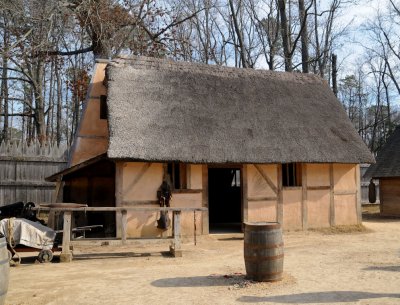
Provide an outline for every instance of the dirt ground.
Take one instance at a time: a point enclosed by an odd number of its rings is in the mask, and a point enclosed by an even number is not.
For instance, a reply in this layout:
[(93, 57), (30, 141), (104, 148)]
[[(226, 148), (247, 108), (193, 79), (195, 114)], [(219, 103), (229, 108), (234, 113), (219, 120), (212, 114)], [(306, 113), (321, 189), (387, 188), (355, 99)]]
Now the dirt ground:
[(141, 243), (122, 247), (113, 246), (83, 247), (74, 249), (75, 259), (70, 263), (60, 263), (34, 264), (32, 258), (25, 258), (22, 265), (11, 268), (9, 291), (5, 304), (186, 304), (380, 304), (400, 304), (400, 220), (369, 217), (364, 222), (366, 232), (331, 234), (317, 231), (307, 232), (284, 232), (285, 254), (284, 280), (274, 283), (255, 283), (244, 279), (243, 240), (240, 234), (232, 235), (213, 235), (199, 239), (195, 247), (192, 239), (183, 244), (183, 258), (172, 258), (161, 252), (168, 249), (166, 244), (153, 243), (145, 245)]

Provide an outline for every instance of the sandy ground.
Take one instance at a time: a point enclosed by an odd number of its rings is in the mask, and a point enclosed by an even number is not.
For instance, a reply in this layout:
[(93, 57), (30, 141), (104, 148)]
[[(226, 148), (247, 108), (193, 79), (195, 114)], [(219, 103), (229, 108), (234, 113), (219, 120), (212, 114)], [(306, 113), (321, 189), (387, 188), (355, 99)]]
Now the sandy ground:
[(283, 281), (275, 283), (253, 283), (244, 279), (243, 242), (241, 235), (214, 235), (202, 238), (195, 247), (192, 240), (183, 245), (184, 252), (182, 258), (171, 258), (160, 251), (167, 250), (167, 246), (153, 243), (149, 245), (138, 244), (122, 247), (110, 246), (75, 248), (75, 261), (68, 263), (33, 264), (33, 259), (26, 258), (21, 266), (11, 268), (9, 291), (5, 304), (186, 304), (380, 304), (400, 304), (400, 220), (383, 220), (371, 218), (363, 223), (372, 232), (344, 234), (329, 234), (318, 232), (288, 232), (284, 234), (285, 244), (285, 272)]

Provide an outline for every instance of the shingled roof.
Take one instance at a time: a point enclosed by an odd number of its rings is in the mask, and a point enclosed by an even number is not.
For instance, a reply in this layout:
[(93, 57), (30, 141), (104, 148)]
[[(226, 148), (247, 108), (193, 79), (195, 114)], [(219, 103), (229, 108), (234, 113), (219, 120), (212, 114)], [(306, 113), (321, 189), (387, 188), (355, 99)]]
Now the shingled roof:
[(271, 163), (306, 162), (371, 163), (374, 159), (348, 119), (344, 110), (325, 81), (314, 75), (308, 74), (275, 72), (263, 70), (242, 69), (141, 57), (127, 59), (117, 59), (108, 64), (106, 72), (108, 95), (107, 99), (110, 135), (108, 153), (109, 158), (151, 161), (178, 161), (194, 163)]
[(368, 169), (364, 175), (365, 178), (373, 178), (396, 177), (400, 177), (400, 126), (398, 126), (393, 133), (389, 138), (384, 146), (378, 151), (377, 158), (377, 162), (371, 165)]

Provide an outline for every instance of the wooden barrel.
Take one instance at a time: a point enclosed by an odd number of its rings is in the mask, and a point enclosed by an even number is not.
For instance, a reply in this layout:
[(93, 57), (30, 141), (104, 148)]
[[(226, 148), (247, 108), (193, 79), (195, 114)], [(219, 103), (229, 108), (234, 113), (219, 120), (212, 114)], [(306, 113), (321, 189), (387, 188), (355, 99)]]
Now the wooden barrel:
[(8, 289), (9, 277), (9, 257), (7, 247), (6, 239), (4, 238), (0, 238), (0, 305), (3, 305), (5, 302), (6, 294)]
[(277, 281), (282, 280), (284, 255), (282, 232), (281, 225), (275, 222), (256, 222), (252, 223), (244, 223), (244, 256), (246, 272), (248, 278), (257, 281), (265, 282), (266, 281)]

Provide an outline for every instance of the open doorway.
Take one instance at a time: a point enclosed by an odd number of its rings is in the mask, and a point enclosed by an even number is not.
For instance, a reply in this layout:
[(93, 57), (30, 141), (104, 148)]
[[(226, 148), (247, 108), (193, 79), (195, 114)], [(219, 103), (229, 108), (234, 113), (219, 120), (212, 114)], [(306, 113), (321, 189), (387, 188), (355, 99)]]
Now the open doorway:
[(242, 222), (242, 202), (241, 179), (241, 171), (239, 167), (234, 167), (230, 168), (209, 168), (208, 173), (209, 209), (209, 228), (211, 233), (224, 233), (241, 232)]

